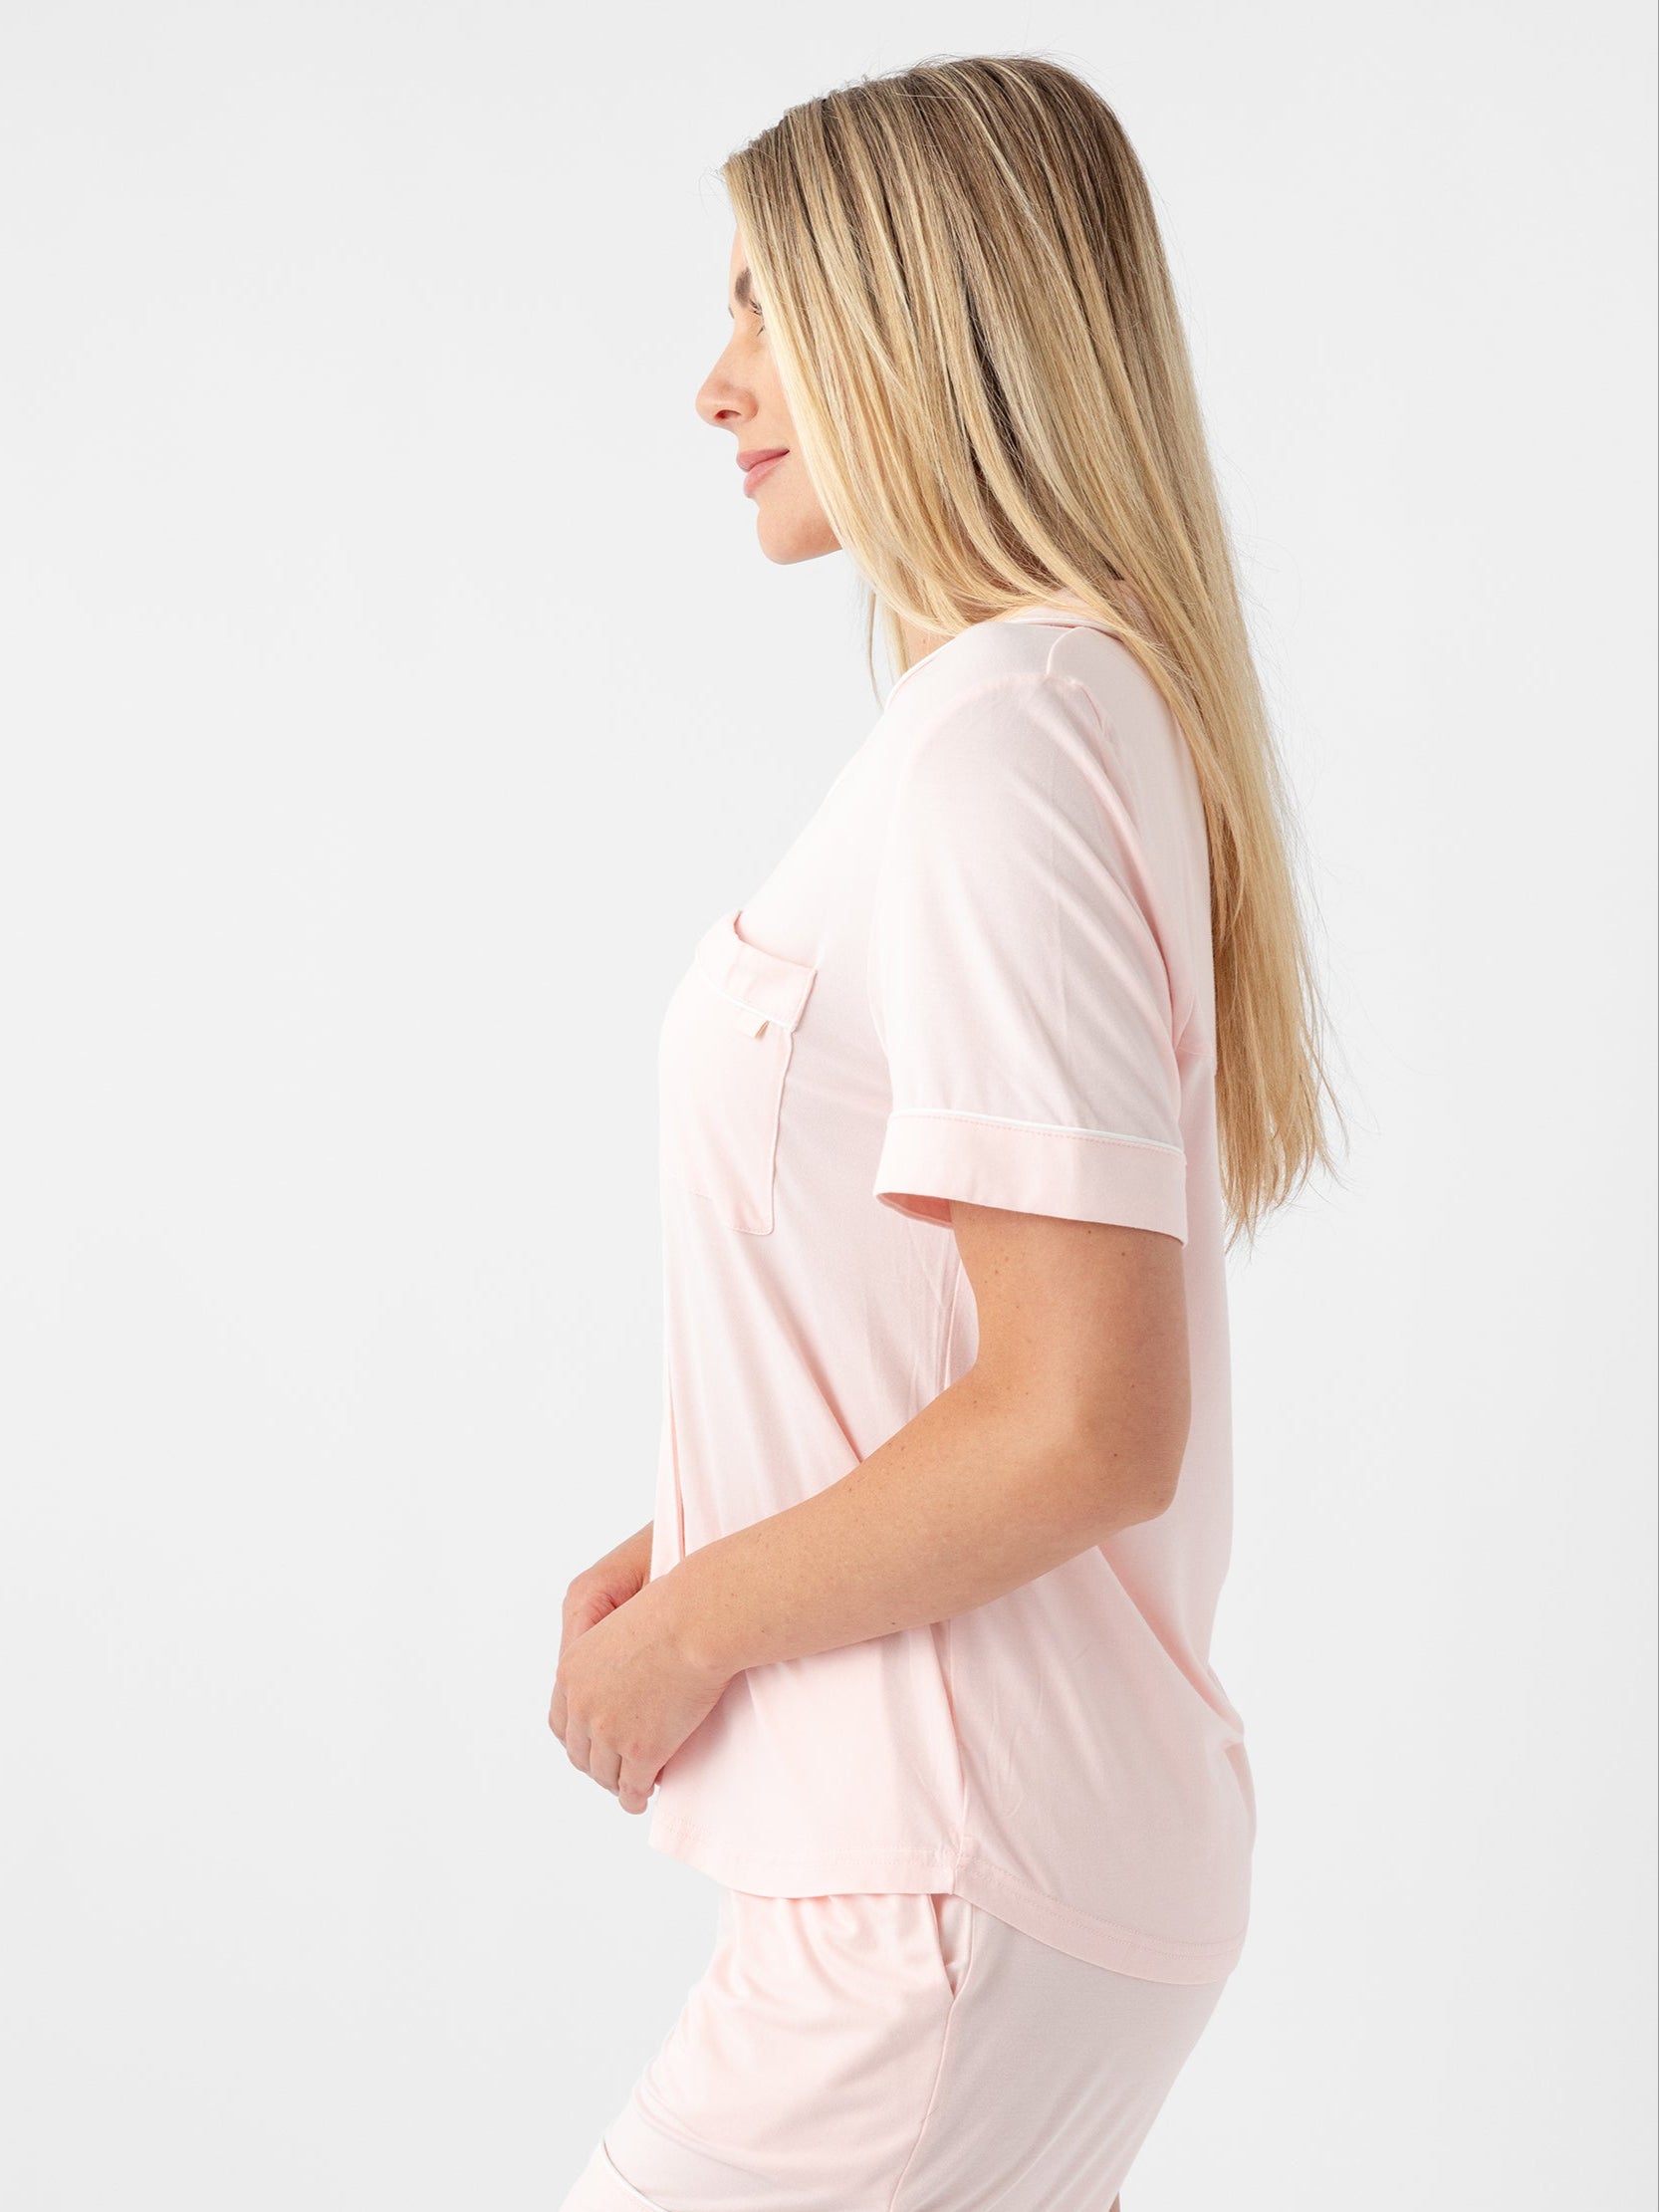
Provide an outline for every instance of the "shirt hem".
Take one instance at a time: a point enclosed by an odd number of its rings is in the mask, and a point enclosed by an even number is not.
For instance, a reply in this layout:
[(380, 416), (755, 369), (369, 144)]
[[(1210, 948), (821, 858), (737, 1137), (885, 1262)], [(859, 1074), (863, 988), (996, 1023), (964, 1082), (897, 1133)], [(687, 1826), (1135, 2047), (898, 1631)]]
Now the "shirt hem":
[(1067, 1904), (1033, 1887), (968, 1842), (931, 1845), (865, 1844), (809, 1851), (765, 1851), (729, 1842), (661, 1808), (653, 1814), (648, 1840), (651, 1847), (696, 1866), (725, 1886), (767, 1895), (813, 1895), (842, 1892), (952, 1893), (983, 1909), (1036, 1940), (1089, 1962), (1137, 1978), (1187, 1985), (1225, 1980), (1242, 1957), (1247, 1928), (1225, 1938), (1197, 1943), (1135, 1930)]

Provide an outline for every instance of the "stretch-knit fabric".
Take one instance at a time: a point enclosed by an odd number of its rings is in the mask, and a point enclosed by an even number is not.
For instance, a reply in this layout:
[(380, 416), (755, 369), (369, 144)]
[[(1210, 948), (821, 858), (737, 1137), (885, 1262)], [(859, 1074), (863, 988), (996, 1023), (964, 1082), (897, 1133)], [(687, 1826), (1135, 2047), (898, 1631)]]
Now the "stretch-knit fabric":
[(777, 1898), (723, 1889), (714, 1952), (665, 2039), (600, 2137), (562, 2212), (1103, 2212), (1107, 2210), (1226, 1983), (1172, 1983), (1125, 1975), (1050, 1947), (954, 1893), (856, 1893)]

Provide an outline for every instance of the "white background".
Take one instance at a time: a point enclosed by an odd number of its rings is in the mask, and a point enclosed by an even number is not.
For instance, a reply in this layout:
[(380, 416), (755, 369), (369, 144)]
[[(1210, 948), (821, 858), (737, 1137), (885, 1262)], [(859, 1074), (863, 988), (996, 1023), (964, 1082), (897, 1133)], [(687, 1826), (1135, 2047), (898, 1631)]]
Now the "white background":
[(1151, 176), (1182, 297), (1259, 650), (1301, 804), (1306, 889), (1351, 1125), (1345, 1183), (1308, 1190), (1233, 1268), (1238, 1524), (1214, 1660), (1247, 1723), (1261, 1818), (1248, 1954), (1130, 2178), (1128, 2212), (1634, 2209), (1652, 2201), (1653, 1883), (1652, 28), (1636, 5), (1090, 6), (571, 11), (528, 5), (9, 5), (0, 31), (0, 1060), (6, 2092), (0, 2195), (19, 2210), (553, 2212), (709, 1953), (716, 1892), (569, 1766), (545, 1725), (567, 1580), (649, 1517), (658, 1414), (655, 1030), (695, 932), (764, 875), (874, 718), (846, 561), (769, 565), (730, 455), (692, 401), (725, 337), (730, 218), (714, 165), (791, 101), (937, 53), (1040, 50), (1080, 70), (1115, 105)]

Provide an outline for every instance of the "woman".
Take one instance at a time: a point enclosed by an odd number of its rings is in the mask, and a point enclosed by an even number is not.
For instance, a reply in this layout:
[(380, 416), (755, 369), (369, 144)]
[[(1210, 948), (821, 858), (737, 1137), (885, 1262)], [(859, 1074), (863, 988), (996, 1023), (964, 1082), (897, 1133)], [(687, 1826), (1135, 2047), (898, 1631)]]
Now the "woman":
[(846, 550), (880, 608), (899, 674), (873, 727), (766, 881), (702, 930), (660, 1036), (666, 1397), (654, 1521), (571, 1584), (550, 1722), (574, 1765), (637, 1814), (656, 1792), (649, 1840), (722, 1885), (715, 1955), (566, 2203), (566, 2212), (1105, 2212), (1243, 1949), (1257, 1813), (1241, 1723), (1207, 1655), (1231, 1536), (1226, 1249), (1324, 1159), (1318, 1020), (1286, 855), (1283, 803), (1169, 280), (1143, 175), (1110, 109), (1066, 69), (1020, 58), (956, 60), (861, 82), (796, 108), (730, 159), (732, 338), (697, 399), (704, 420), (733, 436), (766, 555), (782, 563)]

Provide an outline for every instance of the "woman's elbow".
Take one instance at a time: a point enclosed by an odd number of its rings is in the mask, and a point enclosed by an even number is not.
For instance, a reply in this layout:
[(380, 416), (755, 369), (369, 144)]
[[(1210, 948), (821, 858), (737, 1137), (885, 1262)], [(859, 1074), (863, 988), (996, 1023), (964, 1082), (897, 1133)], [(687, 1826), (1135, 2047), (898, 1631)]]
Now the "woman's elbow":
[(1183, 1376), (1156, 1390), (1145, 1389), (1091, 1412), (1082, 1424), (1073, 1426), (1070, 1454), (1090, 1504), (1107, 1517), (1113, 1527), (1152, 1521), (1166, 1513), (1176, 1500), (1186, 1459), (1191, 1421), (1190, 1394)]

